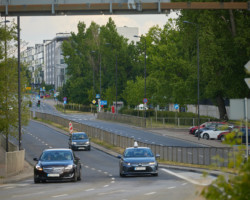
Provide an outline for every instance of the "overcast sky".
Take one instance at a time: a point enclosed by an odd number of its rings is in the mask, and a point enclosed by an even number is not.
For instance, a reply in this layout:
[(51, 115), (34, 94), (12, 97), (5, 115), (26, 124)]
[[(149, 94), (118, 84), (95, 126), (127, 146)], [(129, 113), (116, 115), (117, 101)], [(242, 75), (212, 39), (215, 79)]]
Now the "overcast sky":
[[(125, 26), (130, 27), (139, 27), (139, 35), (144, 34), (148, 32), (149, 28), (158, 24), (161, 27), (166, 24), (168, 18), (173, 18), (177, 15), (173, 12), (167, 16), (165, 14), (155, 15), (98, 15), (96, 16), (92, 15), (86, 16), (88, 15), (80, 16), (56, 16), (50, 17), (46, 16), (38, 17), (20, 17), (21, 33), (21, 39), (29, 44), (26, 46), (34, 46), (34, 44), (38, 44), (43, 42), (43, 40), (48, 39), (53, 39), (56, 35), (56, 33), (63, 32), (77, 32), (77, 25), (79, 21), (84, 21), (88, 28), (92, 21), (100, 25), (105, 25), (110, 17), (114, 20), (117, 27), (121, 27)], [(7, 17), (7, 21), (12, 19)], [(1, 21), (5, 20), (2, 16)]]

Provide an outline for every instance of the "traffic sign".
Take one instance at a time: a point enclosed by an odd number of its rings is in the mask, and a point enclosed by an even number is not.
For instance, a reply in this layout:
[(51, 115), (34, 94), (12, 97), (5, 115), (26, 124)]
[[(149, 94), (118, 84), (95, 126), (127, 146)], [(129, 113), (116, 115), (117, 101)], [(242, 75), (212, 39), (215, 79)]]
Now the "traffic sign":
[(174, 107), (177, 111), (179, 109), (179, 105), (177, 104), (175, 104)]
[(147, 103), (148, 101), (147, 97), (146, 99), (145, 97), (143, 100), (143, 103)]
[(63, 101), (67, 101), (67, 97), (63, 97)]
[(244, 79), (249, 89), (250, 87), (250, 78), (246, 78)]
[(247, 73), (250, 73), (250, 60), (245, 64), (244, 68), (245, 67)]
[(99, 99), (100, 98), (100, 94), (96, 94), (96, 98)]
[(95, 104), (96, 104), (96, 100), (93, 100), (92, 103)]
[(107, 105), (107, 100), (101, 100), (100, 103), (100, 105)]

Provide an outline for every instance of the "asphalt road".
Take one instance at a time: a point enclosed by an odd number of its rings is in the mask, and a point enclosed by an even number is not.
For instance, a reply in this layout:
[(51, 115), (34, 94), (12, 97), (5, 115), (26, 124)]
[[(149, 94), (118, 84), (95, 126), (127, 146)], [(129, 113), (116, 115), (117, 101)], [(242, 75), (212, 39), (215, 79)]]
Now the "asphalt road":
[(66, 114), (59, 112), (52, 106), (46, 103), (46, 101), (42, 100), (41, 101), (41, 105), (40, 107), (36, 107), (36, 103), (35, 105), (36, 100), (33, 100), (33, 105), (32, 110), (44, 113), (52, 114), (58, 116), (80, 123), (105, 130), (110, 132), (124, 136), (136, 138), (134, 139), (141, 142), (152, 144), (151, 143), (160, 145), (171, 146), (194, 147), (206, 147), (206, 145), (193, 142), (184, 140), (180, 140), (172, 137), (164, 136), (137, 128), (134, 128), (130, 126), (123, 124), (109, 122), (98, 120), (96, 120), (95, 116), (86, 114)]
[[(180, 170), (171, 170), (164, 168), (159, 168), (159, 177), (144, 176), (120, 178), (118, 166), (119, 159), (92, 147), (91, 151), (75, 151), (76, 155), (81, 158), (82, 166), (82, 181), (76, 182), (57, 182), (34, 184), (33, 179), (29, 179), (13, 184), (8, 184), (0, 186), (1, 200), (21, 199), (30, 200), (34, 200), (38, 198), (43, 200), (50, 199), (70, 199), (76, 200), (80, 199), (103, 200), (108, 200), (112, 199), (116, 200), (136, 200), (145, 199), (166, 200), (164, 199), (173, 200), (180, 199), (187, 200), (200, 199), (196, 197), (196, 189), (204, 183), (208, 183), (215, 178), (210, 176), (204, 179), (200, 173), (182, 171)], [(22, 142), (24, 148), (26, 152), (26, 159), (31, 161), (33, 157), (38, 157), (45, 148), (68, 148), (68, 136), (46, 126), (30, 120), (28, 127), (23, 127), (24, 131)]]

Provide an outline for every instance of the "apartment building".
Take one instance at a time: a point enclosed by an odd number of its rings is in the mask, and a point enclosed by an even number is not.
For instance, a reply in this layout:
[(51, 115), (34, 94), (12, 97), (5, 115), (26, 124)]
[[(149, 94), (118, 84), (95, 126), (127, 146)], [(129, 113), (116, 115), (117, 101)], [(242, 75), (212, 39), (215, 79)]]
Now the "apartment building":
[(64, 83), (65, 85), (66, 79), (66, 71), (67, 65), (64, 61), (63, 54), (61, 46), (63, 41), (68, 39), (71, 35), (68, 33), (57, 33), (55, 38), (50, 41), (45, 42), (45, 69), (44, 73), (45, 77), (45, 83), (49, 85), (54, 85), (56, 90), (60, 87), (62, 87)]

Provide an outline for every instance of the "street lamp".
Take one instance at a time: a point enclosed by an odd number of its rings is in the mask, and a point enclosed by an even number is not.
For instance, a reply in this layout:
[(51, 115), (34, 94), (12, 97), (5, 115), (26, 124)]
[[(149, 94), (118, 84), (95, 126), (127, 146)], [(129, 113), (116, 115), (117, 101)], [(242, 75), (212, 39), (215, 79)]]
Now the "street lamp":
[(20, 16), (17, 16), (17, 23), (18, 35), (17, 33), (18, 37), (18, 110), (19, 126), (19, 151), (20, 151), (22, 146), (21, 143), (22, 138), (21, 131), (21, 76), (20, 71), (21, 73), (20, 57)]
[[(135, 35), (133, 36), (144, 40), (144, 98), (146, 98), (146, 39), (147, 38), (143, 37), (137, 35)], [(146, 129), (146, 103), (144, 103), (144, 113), (145, 127)]]
[(196, 26), (196, 30), (197, 44), (197, 96), (198, 112), (198, 140), (200, 140), (200, 136), (199, 132), (200, 128), (200, 108), (198, 107), (200, 107), (199, 103), (200, 105), (199, 98), (199, 25), (195, 23), (187, 21), (183, 21), (183, 23), (186, 23), (191, 24)]
[[(99, 99), (101, 102), (101, 54), (100, 51), (98, 55), (99, 59), (99, 63), (100, 71), (99, 69), (100, 73), (100, 99)], [(101, 111), (100, 101), (99, 104), (99, 111)], [(92, 51), (92, 53), (96, 53), (96, 51)]]
[[(115, 72), (115, 78), (116, 92), (116, 98), (115, 111), (116, 115), (117, 113), (117, 52), (115, 53), (116, 57), (116, 61)], [(106, 43), (106, 45), (113, 45), (110, 43)]]

